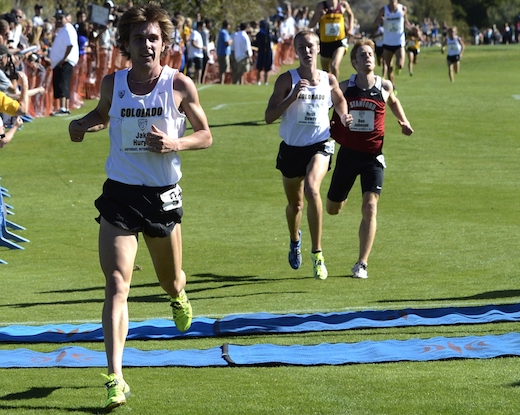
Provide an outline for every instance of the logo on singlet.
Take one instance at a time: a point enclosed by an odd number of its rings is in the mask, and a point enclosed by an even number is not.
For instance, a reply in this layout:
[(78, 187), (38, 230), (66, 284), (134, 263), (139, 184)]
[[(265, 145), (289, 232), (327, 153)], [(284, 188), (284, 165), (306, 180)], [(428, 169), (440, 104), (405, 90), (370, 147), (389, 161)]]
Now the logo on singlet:
[(163, 115), (163, 107), (156, 107), (154, 108), (121, 108), (121, 117), (139, 117), (137, 118), (146, 117), (157, 117)]
[(349, 103), (349, 108), (366, 108), (370, 110), (374, 111), (376, 110), (376, 106), (374, 102), (363, 100), (356, 100)]
[(325, 99), (325, 95), (323, 94), (319, 94), (305, 93), (303, 92), (299, 94), (298, 99), (303, 100), (323, 100)]
[(148, 121), (149, 120), (145, 119), (142, 118), (138, 120), (138, 125), (141, 130), (144, 131), (147, 125)]

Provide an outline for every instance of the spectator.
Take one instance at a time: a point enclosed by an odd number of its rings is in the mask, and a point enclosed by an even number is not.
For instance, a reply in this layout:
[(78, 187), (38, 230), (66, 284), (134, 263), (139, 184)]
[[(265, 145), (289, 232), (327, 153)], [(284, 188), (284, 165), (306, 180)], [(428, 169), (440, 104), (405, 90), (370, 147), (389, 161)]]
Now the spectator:
[(14, 28), (12, 30), (12, 39), (11, 37), (12, 43), (12, 48), (16, 49), (19, 47), (20, 39), (21, 36), (23, 31), (22, 24), (21, 24), (24, 18), (23, 11), (19, 8), (12, 8), (11, 13), (15, 18)]
[(504, 25), (504, 27), (502, 37), (502, 43), (505, 44), (509, 44), (513, 42), (513, 33), (508, 23), (506, 22)]
[(253, 53), (250, 39), (246, 32), (247, 25), (245, 23), (241, 23), (238, 32), (236, 32), (233, 39), (234, 49), (234, 54), (236, 65), (233, 75), (233, 84), (243, 84), (243, 76), (245, 73), (250, 71), (251, 65), (251, 60)]
[(479, 43), (479, 35), (480, 35), (478, 27), (475, 25), (473, 25), (470, 30), (471, 42), (472, 45), (478, 45)]
[(57, 116), (61, 116), (70, 114), (69, 106), (71, 82), (73, 69), (79, 59), (78, 35), (76, 31), (71, 23), (67, 21), (67, 14), (60, 10), (55, 14), (57, 34), (52, 44), (49, 55), (53, 72), (53, 79), (54, 99), (59, 101), (59, 108), (50, 115)]
[(0, 19), (0, 44), (6, 45), (7, 47), (9, 39), (10, 35), (10, 29), (9, 24), (4, 18)]
[(184, 50), (185, 46), (184, 42), (182, 38), (182, 32), (185, 20), (184, 16), (180, 13), (175, 13), (172, 23), (174, 24), (174, 31), (172, 35), (172, 45), (169, 51), (170, 61), (169, 66), (175, 69), (182, 71), (184, 67)]
[(193, 70), (193, 79), (196, 84), (200, 84), (202, 79), (202, 71), (204, 56), (204, 50), (203, 39), (202, 34), (204, 26), (204, 22), (199, 20), (196, 24), (196, 28), (191, 33), (190, 38), (188, 44), (188, 71)]
[(4, 123), (2, 117), (0, 117), (0, 148), (2, 148), (12, 140), (16, 132), (23, 124), (21, 117), (17, 116), (13, 120), (12, 124), (6, 133)]
[(232, 39), (229, 33), (230, 24), (228, 20), (223, 20), (222, 24), (222, 28), (219, 32), (217, 40), (217, 55), (219, 67), (219, 75), (220, 83), (224, 85), (226, 73), (230, 71), (230, 60)]
[(34, 27), (43, 27), (44, 23), (42, 16), (43, 5), (36, 4), (34, 7), (34, 15), (32, 19)]
[(272, 69), (273, 61), (273, 43), (277, 43), (277, 37), (271, 33), (268, 22), (263, 19), (260, 23), (260, 30), (256, 36), (255, 45), (258, 48), (256, 64), (257, 74), (257, 84), (261, 86), (261, 77), (262, 71), (264, 76), (263, 81), (265, 85), (268, 85), (268, 72)]
[(24, 72), (18, 72), (17, 77), (20, 88), (20, 96), (18, 100), (12, 99), (2, 92), (0, 92), (0, 112), (16, 118), (12, 128), (8, 133), (5, 133), (3, 122), (0, 128), (0, 148), (4, 147), (7, 143), (11, 141), (16, 131), (23, 123), (19, 117), (23, 115), (26, 115), (28, 107), (28, 79)]

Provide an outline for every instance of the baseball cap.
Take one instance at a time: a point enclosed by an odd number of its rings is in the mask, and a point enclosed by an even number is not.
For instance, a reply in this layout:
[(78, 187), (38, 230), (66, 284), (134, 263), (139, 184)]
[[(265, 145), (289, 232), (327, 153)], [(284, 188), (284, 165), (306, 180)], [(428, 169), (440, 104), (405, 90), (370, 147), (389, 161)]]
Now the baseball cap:
[(2, 44), (0, 44), (0, 56), (11, 54), (11, 53), (8, 48), (8, 47)]
[(34, 7), (34, 9), (43, 9), (43, 6), (38, 4), (37, 3)]
[(57, 9), (54, 17), (65, 17), (68, 15), (62, 10), (58, 9), (58, 11)]

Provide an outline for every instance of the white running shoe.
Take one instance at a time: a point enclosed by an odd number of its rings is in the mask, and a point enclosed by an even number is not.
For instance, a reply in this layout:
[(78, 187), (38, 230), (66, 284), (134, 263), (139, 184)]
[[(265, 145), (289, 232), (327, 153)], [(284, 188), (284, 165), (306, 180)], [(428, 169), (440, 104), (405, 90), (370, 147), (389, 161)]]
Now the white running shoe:
[(368, 278), (367, 269), (367, 264), (362, 262), (358, 262), (353, 266), (352, 271), (353, 275), (352, 276), (353, 278), (357, 278), (364, 279)]

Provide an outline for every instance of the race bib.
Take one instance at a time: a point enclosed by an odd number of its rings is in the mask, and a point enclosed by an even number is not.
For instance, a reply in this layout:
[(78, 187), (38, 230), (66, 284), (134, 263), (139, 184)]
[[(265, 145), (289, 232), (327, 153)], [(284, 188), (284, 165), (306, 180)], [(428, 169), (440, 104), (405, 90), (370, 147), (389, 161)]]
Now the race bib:
[(351, 110), (350, 113), (353, 117), (353, 121), (349, 128), (350, 131), (361, 132), (372, 132), (374, 129), (374, 118), (375, 114), (373, 111), (365, 110)]
[(335, 150), (335, 142), (332, 140), (328, 141), (324, 144), (324, 150), (327, 154), (332, 155), (334, 154)]
[(122, 150), (126, 153), (136, 153), (148, 151), (148, 148), (146, 144), (146, 136), (148, 132), (151, 132), (152, 121), (148, 118), (126, 117), (122, 119)]
[[(149, 150), (146, 144), (146, 135), (152, 131), (152, 124), (158, 125), (156, 124), (162, 119), (155, 114), (150, 115), (149, 117), (147, 113), (146, 116), (138, 117), (125, 117), (121, 119), (121, 131), (123, 135), (121, 142), (121, 149), (126, 153), (138, 154)], [(151, 111), (158, 112), (155, 109)]]
[(381, 154), (377, 156), (376, 159), (381, 165), (384, 169), (385, 168), (387, 167), (385, 161), (384, 155), (382, 154)]
[(448, 44), (448, 51), (449, 53), (454, 55), (455, 54), (459, 54), (459, 48), (458, 44)]
[(163, 203), (162, 208), (165, 212), (180, 208), (182, 207), (182, 191), (181, 187), (177, 184), (174, 188), (169, 190), (165, 192), (160, 195), (161, 200)]
[(298, 109), (298, 116), (297, 123), (300, 125), (312, 125), (316, 126), (319, 125), (318, 114), (319, 116), (321, 105), (318, 103), (311, 103), (301, 102)]
[(340, 24), (338, 23), (326, 23), (325, 26), (325, 34), (326, 36), (335, 37), (339, 36), (341, 28)]

